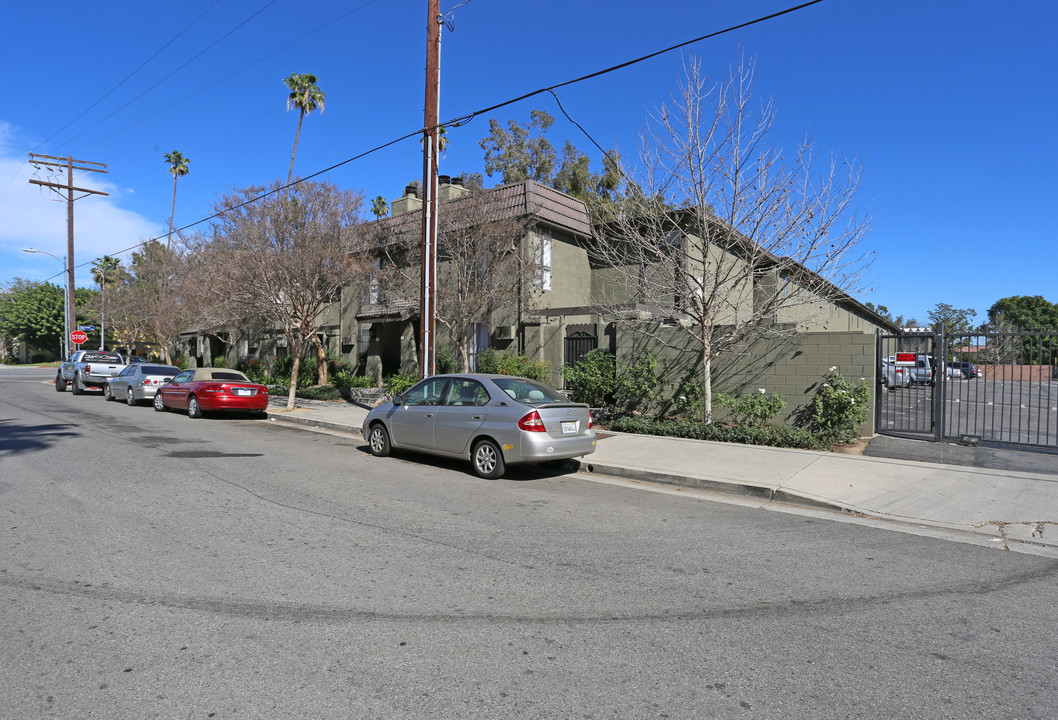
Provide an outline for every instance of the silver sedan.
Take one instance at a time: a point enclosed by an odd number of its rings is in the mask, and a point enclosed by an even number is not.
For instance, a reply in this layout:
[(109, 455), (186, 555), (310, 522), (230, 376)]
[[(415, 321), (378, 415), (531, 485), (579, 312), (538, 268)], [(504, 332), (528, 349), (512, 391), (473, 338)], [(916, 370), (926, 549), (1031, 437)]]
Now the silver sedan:
[(395, 448), (471, 460), (475, 474), (485, 478), (501, 478), (509, 464), (562, 461), (591, 454), (595, 449), (596, 437), (588, 406), (570, 401), (555, 389), (530, 379), (502, 375), (456, 374), (434, 376), (423, 380), (406, 392), (374, 408), (365, 418), (362, 431), (373, 455), (386, 456)]
[(129, 364), (116, 376), (108, 379), (104, 387), (104, 396), (108, 401), (124, 399), (130, 407), (153, 399), (157, 391), (158, 387), (181, 372), (179, 368), (174, 366), (146, 363)]

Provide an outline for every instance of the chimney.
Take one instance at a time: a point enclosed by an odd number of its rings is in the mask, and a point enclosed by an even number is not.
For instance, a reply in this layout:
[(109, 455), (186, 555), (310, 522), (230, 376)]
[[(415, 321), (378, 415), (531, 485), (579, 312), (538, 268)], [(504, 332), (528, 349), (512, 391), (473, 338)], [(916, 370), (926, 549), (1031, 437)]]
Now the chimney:
[(391, 215), (394, 216), (421, 209), (422, 205), (422, 200), (417, 197), (415, 184), (408, 184), (404, 190), (404, 195), (391, 203)]
[(471, 192), (464, 187), (464, 183), (462, 177), (451, 178), (445, 174), (438, 177), (439, 182), (438, 197), (439, 201), (444, 201), (460, 197)]

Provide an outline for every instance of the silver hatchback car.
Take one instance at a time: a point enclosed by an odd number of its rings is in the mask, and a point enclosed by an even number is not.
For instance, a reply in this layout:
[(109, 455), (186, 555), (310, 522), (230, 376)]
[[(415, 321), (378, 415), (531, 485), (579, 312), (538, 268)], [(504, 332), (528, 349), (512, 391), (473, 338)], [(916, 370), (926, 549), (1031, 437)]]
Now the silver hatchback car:
[(153, 399), (159, 386), (181, 372), (179, 368), (174, 366), (145, 363), (128, 364), (117, 376), (108, 379), (104, 387), (104, 396), (108, 401), (124, 399), (130, 407), (142, 402)]
[(374, 408), (365, 419), (362, 432), (374, 456), (387, 456), (393, 447), (470, 460), (475, 474), (485, 478), (500, 478), (510, 464), (561, 461), (587, 455), (595, 451), (596, 437), (588, 405), (570, 401), (555, 389), (531, 379), (501, 375), (471, 374), (435, 375), (421, 381), (406, 392)]

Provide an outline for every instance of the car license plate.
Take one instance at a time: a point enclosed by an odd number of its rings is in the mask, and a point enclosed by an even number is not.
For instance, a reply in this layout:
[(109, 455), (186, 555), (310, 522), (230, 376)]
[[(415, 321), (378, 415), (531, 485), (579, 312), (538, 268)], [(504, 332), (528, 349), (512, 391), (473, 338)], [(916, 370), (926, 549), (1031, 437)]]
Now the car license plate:
[(577, 432), (577, 421), (566, 421), (562, 423), (562, 430), (563, 434), (571, 434)]
[(254, 390), (247, 388), (234, 388), (233, 391), (235, 395), (242, 396), (250, 396), (254, 394)]

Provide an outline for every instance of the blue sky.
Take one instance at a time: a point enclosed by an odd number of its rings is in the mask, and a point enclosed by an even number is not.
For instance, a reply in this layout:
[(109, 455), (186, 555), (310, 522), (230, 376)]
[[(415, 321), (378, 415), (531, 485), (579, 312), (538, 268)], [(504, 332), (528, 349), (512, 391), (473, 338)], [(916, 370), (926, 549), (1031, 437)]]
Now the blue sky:
[[(109, 173), (80, 175), (75, 183), (109, 192), (75, 202), (77, 284), (88, 286), (91, 259), (121, 252), (150, 237), (164, 235), (172, 203), (172, 181), (162, 154), (177, 149), (191, 160), (191, 173), (179, 181), (175, 225), (183, 227), (209, 215), (215, 198), (228, 190), (286, 177), (298, 118), (286, 110), (283, 78), (293, 72), (314, 72), (327, 95), (325, 111), (305, 118), (294, 172), (303, 176), (326, 169), (422, 127), (427, 0), (238, 0), (184, 0), (176, 4), (113, 0), (96, 3), (56, 2), (7, 4), (0, 64), (14, 81), (0, 111), (0, 279), (49, 279), (62, 268), (51, 258), (19, 252), (29, 246), (61, 256), (66, 252), (66, 205), (28, 181), (35, 172), (25, 161), (29, 152), (107, 163)], [(811, 133), (819, 149), (861, 158), (865, 170), (859, 205), (874, 218), (862, 247), (878, 254), (859, 300), (887, 306), (893, 314), (923, 320), (937, 302), (976, 309), (981, 320), (992, 302), (1011, 295), (1040, 295), (1058, 303), (1055, 206), (1058, 114), (1057, 4), (1053, 0), (825, 2), (558, 91), (566, 111), (602, 144), (632, 154), (647, 115), (674, 92), (687, 56), (700, 57), (706, 72), (719, 78), (742, 48), (758, 62), (757, 94), (776, 98), (784, 139)], [(442, 35), (441, 118), (457, 117), (797, 4), (766, 0), (591, 1), (441, 0), (453, 28)], [(452, 129), (441, 173), (483, 172), (483, 153), (477, 142), (488, 133), (488, 119), (528, 121), (530, 109), (542, 108), (557, 118), (548, 136), (557, 148), (566, 138), (598, 160), (590, 141), (562, 116), (552, 97), (543, 94)], [(421, 148), (414, 138), (343, 165), (323, 177), (343, 187), (392, 200), (421, 173)]]

